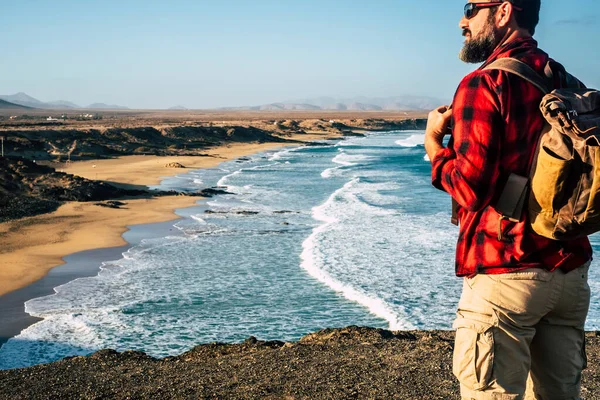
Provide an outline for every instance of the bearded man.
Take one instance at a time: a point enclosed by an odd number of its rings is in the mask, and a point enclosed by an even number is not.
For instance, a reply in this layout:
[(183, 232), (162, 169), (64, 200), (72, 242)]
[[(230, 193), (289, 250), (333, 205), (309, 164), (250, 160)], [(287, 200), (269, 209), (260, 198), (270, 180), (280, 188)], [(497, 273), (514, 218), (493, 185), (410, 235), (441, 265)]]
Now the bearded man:
[[(456, 254), (456, 274), (464, 278), (462, 295), (457, 310), (453, 371), (459, 381), (463, 399), (523, 399), (529, 375), (533, 384), (533, 396), (537, 399), (579, 399), (581, 373), (586, 364), (583, 329), (589, 306), (590, 294), (587, 278), (592, 252), (588, 238), (566, 241), (555, 241), (537, 235), (529, 228), (526, 214), (519, 221), (506, 219), (494, 207), (511, 173), (527, 177), (532, 164), (536, 146), (544, 124), (539, 105), (544, 94), (532, 84), (518, 76), (501, 70), (484, 68), (495, 60), (510, 57), (524, 62), (556, 88), (566, 86), (567, 78), (563, 68), (539, 48), (532, 36), (539, 19), (540, 0), (468, 2), (459, 25), (466, 39), (459, 59), (469, 63), (484, 63), (481, 67), (464, 78), (458, 88), (451, 107), (441, 107), (430, 113), (426, 131), (425, 147), (432, 164), (432, 182), (434, 186), (449, 193), (457, 204), (456, 218), (460, 228)], [(443, 137), (449, 133), (450, 125), (452, 135), (447, 147), (443, 145)], [(555, 70), (551, 80), (545, 72), (546, 65)]]

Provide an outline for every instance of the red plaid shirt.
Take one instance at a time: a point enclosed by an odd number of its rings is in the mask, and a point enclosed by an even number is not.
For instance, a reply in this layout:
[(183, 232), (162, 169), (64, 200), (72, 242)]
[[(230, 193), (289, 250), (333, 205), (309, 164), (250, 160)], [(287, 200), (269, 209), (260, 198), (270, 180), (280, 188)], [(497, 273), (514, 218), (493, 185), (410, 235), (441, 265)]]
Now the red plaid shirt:
[[(490, 205), (495, 203), (510, 173), (527, 176), (533, 159), (533, 154), (544, 123), (543, 117), (538, 108), (543, 94), (530, 83), (509, 73), (497, 70), (481, 70), (497, 58), (513, 57), (526, 63), (542, 75), (545, 65), (549, 59), (547, 54), (537, 48), (537, 42), (531, 38), (522, 38), (501, 45), (480, 68), (465, 77), (459, 85), (453, 101), (453, 133), (447, 148), (440, 150), (432, 161), (432, 181), (434, 186), (449, 193), (459, 204), (458, 217), (460, 227), (456, 253), (456, 275), (468, 276), (480, 273), (493, 274), (505, 273), (534, 267), (552, 270), (560, 268), (566, 272), (575, 269), (590, 259), (592, 252), (589, 240), (585, 238), (569, 241), (554, 241), (535, 234), (529, 227), (526, 218), (520, 222), (500, 221), (500, 214)], [(504, 241), (498, 239), (499, 223), (504, 236)]]

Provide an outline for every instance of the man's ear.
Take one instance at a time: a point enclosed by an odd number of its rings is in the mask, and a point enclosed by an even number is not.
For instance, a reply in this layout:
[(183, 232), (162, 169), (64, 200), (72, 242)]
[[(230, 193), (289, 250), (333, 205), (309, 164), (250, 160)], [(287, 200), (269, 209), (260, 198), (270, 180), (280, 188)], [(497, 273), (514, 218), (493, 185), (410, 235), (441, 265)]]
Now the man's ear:
[(511, 21), (514, 11), (513, 5), (509, 2), (505, 2), (501, 5), (500, 5), (496, 14), (496, 20), (499, 27), (505, 27), (509, 25)]

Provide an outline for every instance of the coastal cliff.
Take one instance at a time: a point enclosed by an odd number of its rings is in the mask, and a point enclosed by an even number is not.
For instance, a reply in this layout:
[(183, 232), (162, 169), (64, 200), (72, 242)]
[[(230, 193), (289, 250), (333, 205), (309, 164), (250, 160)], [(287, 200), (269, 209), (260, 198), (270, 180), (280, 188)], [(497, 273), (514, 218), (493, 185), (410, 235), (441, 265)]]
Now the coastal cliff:
[(289, 136), (293, 134), (304, 134), (310, 132), (329, 132), (333, 134), (352, 134), (357, 131), (379, 131), (424, 129), (426, 124), (425, 119), (407, 119), (397, 120), (375, 119), (359, 119), (331, 121), (317, 120), (279, 120), (257, 121), (244, 125), (226, 124), (222, 126), (217, 126), (210, 122), (199, 125), (187, 125), (139, 126), (135, 125), (120, 127), (99, 124), (91, 127), (82, 127), (74, 125), (11, 123), (0, 124), (0, 136), (4, 137), (4, 152), (6, 156), (21, 157), (33, 160), (72, 161), (86, 159), (98, 159), (130, 155), (202, 155), (201, 150), (211, 147), (228, 143), (269, 142), (290, 142)]
[(97, 201), (149, 194), (144, 190), (134, 190), (113, 187), (110, 183), (86, 179), (60, 172), (66, 162), (81, 160), (97, 160), (132, 155), (183, 156), (209, 156), (203, 151), (216, 146), (237, 143), (303, 143), (292, 139), (292, 135), (301, 135), (311, 132), (331, 133), (337, 135), (360, 135), (367, 131), (377, 131), (423, 129), (426, 121), (422, 119), (387, 120), (383, 119), (358, 119), (331, 121), (319, 119), (304, 120), (283, 120), (253, 121), (253, 125), (241, 126), (237, 125), (213, 126), (213, 122), (191, 126), (179, 124), (158, 127), (133, 125), (124, 127), (98, 126), (83, 128), (72, 125), (65, 125), (11, 122), (0, 125), (0, 135), (3, 139), (3, 152), (6, 157), (0, 157), (0, 222), (51, 212), (55, 210), (66, 201)]
[[(160, 399), (203, 398), (236, 399), (348, 399), (362, 398), (401, 399), (458, 399), (458, 385), (452, 374), (451, 360), (454, 334), (449, 331), (429, 331), (395, 332), (373, 328), (349, 327), (338, 329), (326, 329), (306, 336), (294, 343), (274, 341), (259, 341), (252, 337), (240, 344), (225, 344), (215, 343), (198, 346), (179, 356), (162, 359), (154, 359), (140, 352), (119, 353), (112, 350), (103, 350), (87, 357), (75, 357), (49, 364), (18, 370), (0, 371), (0, 398), (21, 399), (75, 398), (88, 399), (112, 398), (117, 399), (144, 398)], [(589, 367), (584, 371), (582, 397), (588, 399), (600, 399), (600, 371), (597, 361), (600, 354), (600, 333), (591, 332), (586, 335)]]

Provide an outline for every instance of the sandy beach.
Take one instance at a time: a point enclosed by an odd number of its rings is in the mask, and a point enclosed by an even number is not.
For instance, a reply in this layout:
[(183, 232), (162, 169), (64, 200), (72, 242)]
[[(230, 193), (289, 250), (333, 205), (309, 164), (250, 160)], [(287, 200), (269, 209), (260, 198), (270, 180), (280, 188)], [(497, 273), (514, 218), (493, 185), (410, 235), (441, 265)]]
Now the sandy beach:
[[(0, 224), (0, 235), (2, 242), (0, 268), (0, 296), (24, 287), (44, 277), (51, 269), (64, 263), (63, 256), (86, 250), (126, 245), (122, 235), (132, 225), (160, 222), (177, 219), (174, 210), (195, 205), (197, 197), (176, 196), (158, 198), (124, 200), (127, 204), (120, 209), (102, 207), (89, 203), (67, 203), (52, 213), (7, 222)], [(129, 156), (112, 159), (75, 162), (57, 167), (65, 172), (91, 179), (98, 179), (125, 186), (139, 186), (144, 187), (157, 184), (165, 177), (183, 174), (188, 170), (213, 167), (224, 161), (286, 145), (285, 143), (235, 143), (207, 149), (204, 156), (167, 157), (149, 156)], [(291, 139), (307, 141), (332, 137), (331, 133), (326, 134), (300, 135)], [(166, 168), (165, 165), (174, 162), (180, 163), (187, 168)]]

